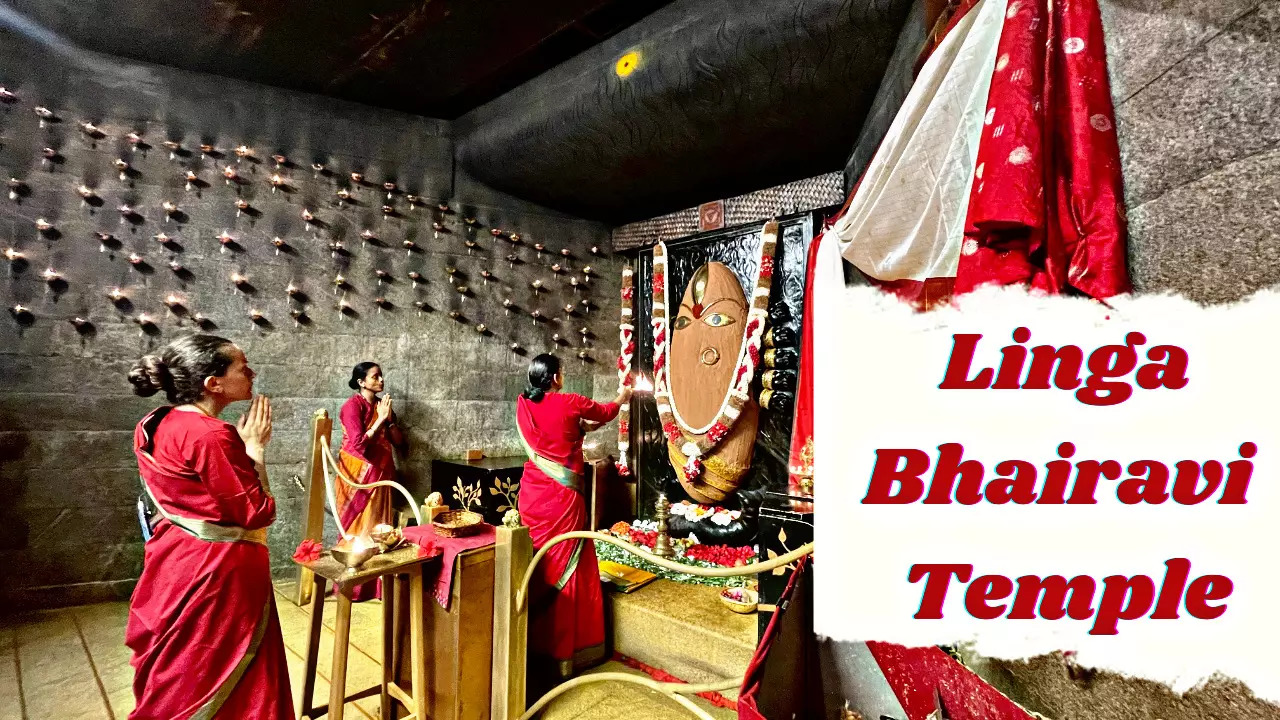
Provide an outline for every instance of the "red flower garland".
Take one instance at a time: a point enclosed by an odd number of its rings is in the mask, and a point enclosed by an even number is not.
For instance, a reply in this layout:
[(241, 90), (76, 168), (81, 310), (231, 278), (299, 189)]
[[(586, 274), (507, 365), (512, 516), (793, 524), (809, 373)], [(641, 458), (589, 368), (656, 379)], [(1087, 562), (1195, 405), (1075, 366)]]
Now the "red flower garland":
[(293, 559), (299, 563), (309, 563), (318, 560), (323, 554), (323, 546), (317, 541), (308, 539), (301, 542), (293, 555)]

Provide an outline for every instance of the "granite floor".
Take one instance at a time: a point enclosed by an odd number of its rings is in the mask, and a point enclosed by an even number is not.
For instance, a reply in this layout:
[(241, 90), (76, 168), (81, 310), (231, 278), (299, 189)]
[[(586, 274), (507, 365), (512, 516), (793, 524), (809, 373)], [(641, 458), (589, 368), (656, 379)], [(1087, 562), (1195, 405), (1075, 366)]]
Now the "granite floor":
[[(123, 644), (128, 604), (111, 603), (32, 613), (0, 621), (0, 720), (124, 720), (133, 708), (132, 677), (128, 651)], [(616, 683), (602, 683), (574, 689), (563, 696), (541, 715), (548, 720), (599, 720), (644, 716), (648, 720), (684, 719), (692, 716), (670, 701), (641, 687)], [(355, 606), (347, 683), (350, 691), (377, 683), (381, 677), (381, 603), (371, 602)], [(276, 598), (287, 649), (292, 688), (300, 688), (308, 613), (280, 593)], [(322, 640), (316, 694), (317, 704), (327, 703), (334, 602), (326, 602), (325, 635)], [(348, 703), (346, 717), (358, 720), (378, 718), (378, 697)], [(716, 707), (699, 698), (697, 704), (718, 719), (735, 717), (736, 713)], [(617, 663), (609, 663), (594, 670), (639, 673)]]

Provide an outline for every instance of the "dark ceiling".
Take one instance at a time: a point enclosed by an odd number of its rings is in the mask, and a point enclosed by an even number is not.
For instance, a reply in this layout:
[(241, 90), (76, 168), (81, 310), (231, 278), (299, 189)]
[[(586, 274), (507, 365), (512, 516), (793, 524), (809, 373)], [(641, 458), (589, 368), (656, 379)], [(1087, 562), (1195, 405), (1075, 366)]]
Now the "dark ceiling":
[(82, 48), (132, 59), (304, 91), (451, 121), (458, 169), (494, 188), (566, 213), (617, 225), (843, 168), (909, 15), (923, 27), (922, 8), (939, 0), (350, 0), (0, 0), (0, 20), (13, 24), (11, 9)]
[(667, 0), (326, 0), (4, 0), (10, 7), (83, 48), (121, 57), (301, 90), (435, 118), (452, 119), (494, 98), (609, 37), (671, 1)]

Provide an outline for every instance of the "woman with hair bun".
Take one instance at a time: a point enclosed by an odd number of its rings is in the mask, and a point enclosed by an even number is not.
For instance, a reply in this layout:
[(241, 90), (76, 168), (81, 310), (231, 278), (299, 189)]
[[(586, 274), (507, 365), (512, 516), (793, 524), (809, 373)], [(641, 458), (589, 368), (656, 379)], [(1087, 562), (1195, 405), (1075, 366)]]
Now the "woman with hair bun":
[[(343, 442), (337, 459), (348, 478), (361, 485), (387, 480), (394, 480), (396, 475), (395, 453), (405, 451), (404, 435), (398, 425), (390, 396), (384, 393), (384, 377), (380, 366), (373, 362), (362, 362), (354, 367), (348, 384), (355, 392), (342, 406), (339, 416), (344, 432)], [(378, 524), (394, 524), (390, 487), (355, 488), (341, 481), (335, 483), (335, 496), (342, 525), (349, 537), (368, 537)], [(357, 602), (381, 597), (381, 581), (359, 585), (353, 591), (352, 599)]]
[[(253, 395), (254, 374), (241, 350), (224, 338), (199, 333), (173, 341), (157, 355), (143, 356), (127, 376), (137, 394), (148, 397), (162, 391), (170, 403), (148, 414), (136, 427), (134, 443), (143, 487), (160, 516), (146, 545), (143, 571), (131, 599), (126, 644), (132, 651), (136, 705), (129, 720), (164, 720), (196, 718), (235, 718), (239, 720), (290, 720), (294, 718), (284, 644), (275, 606), (265, 530), (275, 520), (276, 506), (267, 482), (264, 454), (273, 432), (269, 399)], [(245, 400), (252, 403), (234, 426), (218, 418), (228, 404)]]
[[(598, 403), (580, 395), (562, 392), (564, 380), (559, 359), (544, 353), (534, 358), (528, 370), (528, 386), (517, 401), (517, 429), (529, 460), (525, 464), (517, 503), (522, 522), (528, 526), (535, 549), (559, 534), (586, 529), (588, 519), (584, 498), (583, 438), (586, 431), (616, 418), (623, 403), (629, 402), (633, 390), (626, 386), (612, 402)], [(538, 583), (531, 588), (530, 649), (536, 654), (553, 661), (561, 677), (604, 659), (604, 616), (597, 561), (593, 545), (580, 539), (555, 545), (539, 564)]]

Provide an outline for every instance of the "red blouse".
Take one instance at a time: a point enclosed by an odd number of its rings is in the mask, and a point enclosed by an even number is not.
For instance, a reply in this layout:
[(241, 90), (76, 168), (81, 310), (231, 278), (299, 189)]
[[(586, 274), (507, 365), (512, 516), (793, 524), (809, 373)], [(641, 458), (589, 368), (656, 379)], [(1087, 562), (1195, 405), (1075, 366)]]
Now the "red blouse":
[(585, 465), (582, 452), (583, 432), (581, 428), (581, 421), (600, 423), (611, 421), (619, 414), (620, 406), (615, 402), (599, 403), (578, 394), (557, 392), (550, 392), (536, 403), (521, 396), (517, 402), (517, 419), (521, 432), (539, 455), (558, 463), (578, 473), (583, 473)]
[(395, 420), (394, 412), (371, 439), (366, 434), (376, 415), (376, 406), (359, 393), (355, 393), (341, 408), (339, 416), (344, 432), (342, 450), (380, 468), (394, 467), (394, 454), (386, 434), (386, 427)]
[(148, 487), (165, 510), (175, 515), (253, 530), (268, 527), (275, 519), (276, 507), (274, 499), (263, 489), (253, 461), (248, 455), (243, 441), (233, 425), (197, 412), (170, 410), (155, 429), (150, 445), (153, 462), (145, 457), (147, 441), (145, 426), (151, 415), (139, 423), (135, 431), (135, 451), (138, 456), (140, 472)]

